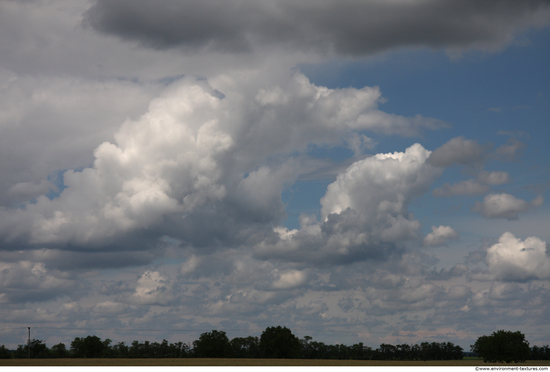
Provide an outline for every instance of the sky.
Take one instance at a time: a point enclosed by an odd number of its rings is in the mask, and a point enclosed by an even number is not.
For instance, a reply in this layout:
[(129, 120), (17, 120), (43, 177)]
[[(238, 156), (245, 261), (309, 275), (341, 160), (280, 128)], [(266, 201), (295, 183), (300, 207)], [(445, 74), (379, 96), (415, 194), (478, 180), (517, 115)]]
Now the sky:
[(147, 341), (191, 342), (210, 330), (226, 331), (229, 338), (260, 335), (266, 327), (280, 325), (328, 344), (361, 342), (375, 348), (384, 343), (452, 342), (468, 350), (478, 337), (502, 329), (523, 332), (531, 345), (550, 345), (550, 191), (550, 2), (542, 1), (393, 0), (389, 1), (190, 0), (0, 0), (0, 343), (12, 349), (26, 342), (27, 331), (50, 346), (92, 334), (118, 342)]

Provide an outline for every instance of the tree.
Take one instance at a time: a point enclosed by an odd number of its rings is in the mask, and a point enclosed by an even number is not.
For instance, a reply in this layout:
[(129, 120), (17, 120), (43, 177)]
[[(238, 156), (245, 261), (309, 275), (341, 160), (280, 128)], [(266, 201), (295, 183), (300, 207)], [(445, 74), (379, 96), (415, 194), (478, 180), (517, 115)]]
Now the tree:
[[(48, 357), (49, 350), (46, 345), (44, 341), (40, 340), (34, 339), (30, 341), (30, 358), (44, 358)], [(14, 358), (28, 358), (29, 354), (28, 344), (18, 345), (17, 349), (14, 353)]]
[(249, 336), (244, 338), (242, 337), (237, 337), (231, 340), (231, 344), (233, 353), (233, 357), (238, 358), (257, 358), (259, 355), (259, 341), (258, 337)]
[(193, 342), (195, 356), (199, 358), (228, 358), (232, 356), (232, 349), (229, 340), (224, 331), (218, 331), (215, 330), (201, 334), (200, 339)]
[(395, 358), (397, 349), (396, 346), (389, 344), (381, 344), (378, 350), (379, 350), (379, 354), (381, 359), (384, 360), (392, 360)]
[(124, 358), (129, 357), (129, 347), (123, 342), (119, 342), (111, 348), (112, 350), (112, 356), (115, 358)]
[(514, 332), (510, 331), (499, 330), (491, 335), (479, 337), (474, 345), (471, 345), (471, 351), (482, 357), (485, 362), (504, 362), (509, 363), (513, 361), (514, 363), (525, 362), (529, 355), (530, 350), (529, 343), (525, 338), (524, 334), (518, 331)]
[(94, 335), (95, 336), (88, 336), (85, 338), (81, 338), (77, 337), (71, 342), (71, 346), (70, 351), (73, 357), (80, 358), (100, 358), (105, 357), (105, 353), (109, 347), (111, 341), (107, 339), (105, 342), (102, 342), (100, 338)]
[(69, 352), (66, 348), (66, 344), (60, 343), (58, 344), (53, 346), (50, 350), (50, 356), (54, 358), (68, 358), (69, 356)]
[(285, 327), (278, 326), (276, 327), (268, 327), (262, 334), (260, 338), (260, 355), (265, 358), (281, 358), (292, 359), (299, 358), (301, 354), (301, 349), (300, 340), (296, 336), (292, 334), (291, 330)]
[(12, 353), (3, 345), (1, 345), (0, 348), (0, 359), (11, 359), (12, 357)]
[(530, 357), (531, 360), (550, 360), (550, 347), (547, 345), (539, 347), (538, 346), (534, 346), (531, 348)]

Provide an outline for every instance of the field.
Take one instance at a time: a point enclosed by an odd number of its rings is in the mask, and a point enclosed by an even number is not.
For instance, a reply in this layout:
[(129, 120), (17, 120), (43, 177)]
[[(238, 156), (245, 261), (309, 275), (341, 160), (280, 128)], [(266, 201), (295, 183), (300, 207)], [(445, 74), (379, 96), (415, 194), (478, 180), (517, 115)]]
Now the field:
[(111, 359), (9, 359), (0, 360), (0, 366), (460, 366), (464, 367), (469, 366), (491, 366), (495, 365), (522, 366), (550, 366), (550, 361), (528, 361), (524, 363), (515, 364), (485, 363), (481, 360), (477, 359), (470, 359), (450, 361), (384, 361), (334, 360), (274, 359), (233, 359), (215, 358), (203, 359), (199, 358), (169, 359), (145, 359), (113, 358)]

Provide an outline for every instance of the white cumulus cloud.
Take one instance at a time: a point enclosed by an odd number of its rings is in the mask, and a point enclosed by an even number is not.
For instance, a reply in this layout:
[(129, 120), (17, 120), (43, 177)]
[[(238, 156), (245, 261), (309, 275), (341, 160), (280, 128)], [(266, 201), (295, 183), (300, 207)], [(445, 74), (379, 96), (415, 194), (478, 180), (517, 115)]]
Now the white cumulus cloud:
[(137, 281), (137, 285), (134, 293), (129, 297), (129, 301), (136, 304), (147, 305), (167, 305), (176, 297), (172, 291), (172, 282), (168, 277), (164, 276), (157, 271), (148, 271), (144, 272)]
[(440, 171), (426, 164), (427, 159), (431, 153), (419, 144), (415, 144), (402, 152), (397, 152), (377, 155), (355, 163), (337, 177), (336, 181), (328, 186), (326, 194), (321, 200), (323, 218), (326, 219), (329, 214), (342, 212), (348, 208), (366, 214), (372, 214), (373, 219), (376, 215), (391, 214), (402, 214), (405, 210), (406, 205), (413, 197), (424, 193), (436, 177), (440, 176)]
[(429, 246), (440, 246), (445, 244), (449, 240), (458, 240), (459, 236), (458, 232), (449, 226), (441, 226), (437, 227), (432, 225), (432, 232), (427, 235), (424, 239), (424, 245)]
[(503, 280), (520, 281), (532, 279), (546, 280), (550, 279), (550, 257), (547, 253), (547, 243), (536, 237), (529, 237), (523, 241), (515, 237), (512, 233), (506, 232), (499, 238), (499, 242), (490, 247), (487, 251), (486, 261), (491, 275), (498, 280)]
[(408, 205), (415, 198), (426, 192), (442, 170), (425, 162), (431, 152), (418, 144), (414, 144), (403, 152), (380, 154), (355, 162), (332, 183), (328, 187), (325, 195), (321, 200), (321, 222), (313, 221), (309, 216), (302, 216), (301, 230), (275, 229), (276, 240), (267, 240), (256, 246), (256, 254), (260, 257), (277, 257), (288, 260), (337, 263), (348, 260), (381, 259), (391, 252), (399, 242), (417, 238), (417, 231), (420, 227), (420, 222), (412, 217), (408, 211)]
[(285, 272), (279, 275), (276, 281), (273, 282), (272, 287), (275, 289), (289, 289), (297, 287), (302, 285), (307, 281), (307, 276), (305, 272), (296, 270)]

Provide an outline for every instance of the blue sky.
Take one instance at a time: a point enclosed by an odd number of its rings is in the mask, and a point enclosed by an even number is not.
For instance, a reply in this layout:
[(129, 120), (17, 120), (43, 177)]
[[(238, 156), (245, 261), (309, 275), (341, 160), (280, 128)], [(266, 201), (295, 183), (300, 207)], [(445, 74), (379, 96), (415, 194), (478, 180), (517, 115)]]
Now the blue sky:
[(500, 329), (522, 330), (532, 345), (549, 344), (550, 282), (549, 220), (550, 8), (545, 1), (440, 2), (431, 0), (383, 2), (269, 0), (232, 2), (166, 0), (159, 2), (121, 0), (0, 2), (0, 248), (0, 343), (13, 348), (24, 342), (29, 325), (48, 346), (91, 334), (127, 343), (135, 340), (191, 342), (212, 329), (227, 331), (229, 337), (257, 335), (268, 326), (280, 325), (324, 343), (368, 344), (452, 341), (468, 349), (478, 336)]

